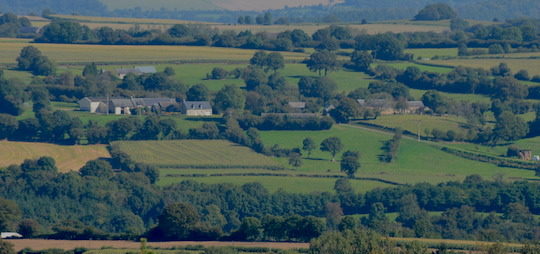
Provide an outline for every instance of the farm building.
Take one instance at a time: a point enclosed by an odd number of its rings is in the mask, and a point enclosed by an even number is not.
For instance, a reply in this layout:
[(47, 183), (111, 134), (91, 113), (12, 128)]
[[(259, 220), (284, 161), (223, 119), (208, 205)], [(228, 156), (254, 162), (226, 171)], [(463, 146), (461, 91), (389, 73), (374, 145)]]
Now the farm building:
[(304, 102), (288, 102), (288, 106), (292, 112), (298, 112), (300, 113), (304, 111), (306, 107), (306, 103)]
[(0, 239), (5, 239), (16, 238), (20, 238), (24, 237), (20, 234), (15, 232), (1, 232), (0, 235)]
[(122, 79), (127, 75), (131, 73), (137, 75), (148, 74), (152, 74), (157, 72), (156, 68), (153, 66), (138, 66), (140, 67), (129, 68), (117, 69), (116, 72), (119, 78)]
[(182, 104), (182, 113), (189, 116), (211, 116), (213, 113), (211, 105), (208, 101), (184, 101)]
[(115, 98), (111, 99), (103, 98), (95, 98), (85, 97), (79, 101), (80, 110), (89, 112), (94, 113), (112, 113), (118, 115), (127, 114), (131, 114), (131, 109), (142, 108), (160, 109), (162, 110), (167, 108), (167, 107), (176, 103), (176, 100), (172, 98)]
[(400, 103), (392, 100), (384, 99), (370, 99), (366, 100), (362, 99), (357, 100), (361, 107), (365, 107), (379, 111), (382, 115), (399, 114), (417, 114), (425, 112), (427, 108), (422, 101), (406, 101), (405, 104), (400, 105)]

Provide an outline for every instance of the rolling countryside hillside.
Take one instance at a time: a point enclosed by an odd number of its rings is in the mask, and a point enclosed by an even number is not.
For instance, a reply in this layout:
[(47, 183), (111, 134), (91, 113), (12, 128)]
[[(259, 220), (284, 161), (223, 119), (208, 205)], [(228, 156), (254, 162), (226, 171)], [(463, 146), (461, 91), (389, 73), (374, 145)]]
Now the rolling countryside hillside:
[(256, 11), (272, 9), (281, 9), (287, 7), (308, 6), (321, 4), (325, 5), (340, 2), (336, 0), (275, 0), (271, 1), (263, 0), (159, 0), (155, 1), (135, 0), (99, 0), (111, 10), (120, 9), (125, 9), (139, 7), (143, 9), (158, 9), (162, 8), (184, 10), (220, 10), (243, 11)]

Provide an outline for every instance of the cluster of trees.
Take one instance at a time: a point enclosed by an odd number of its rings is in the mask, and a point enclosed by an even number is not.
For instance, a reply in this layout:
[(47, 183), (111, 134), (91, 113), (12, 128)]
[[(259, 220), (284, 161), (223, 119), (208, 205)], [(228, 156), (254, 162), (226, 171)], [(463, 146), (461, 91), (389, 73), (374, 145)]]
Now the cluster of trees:
[(17, 65), (20, 70), (33, 72), (31, 73), (35, 75), (39, 75), (48, 76), (54, 74), (55, 70), (55, 67), (51, 60), (46, 56), (42, 55), (40, 50), (32, 46), (27, 46), (21, 50), (20, 55), (17, 59)]
[(382, 149), (383, 149), (384, 153), (380, 156), (380, 160), (384, 162), (389, 163), (394, 162), (397, 157), (397, 155), (402, 136), (402, 130), (400, 129), (396, 129), (394, 135), (392, 139), (385, 142)]
[(457, 13), (448, 5), (443, 3), (436, 3), (438, 4), (434, 4), (428, 5), (421, 10), (419, 12), (414, 18), (416, 20), (428, 20), (433, 21), (449, 19), (454, 19), (457, 17)]
[(142, 172), (113, 172), (113, 167), (106, 161), (89, 161), (80, 172), (60, 173), (56, 167), (54, 159), (47, 157), (43, 157), (36, 160), (27, 160), (20, 165), (11, 166), (0, 172), (2, 197), (8, 197), (16, 202), (3, 201), (0, 211), (1, 230), (24, 232), (26, 237), (35, 237), (41, 235), (49, 235), (54, 238), (67, 239), (88, 239), (105, 235), (110, 237), (116, 234), (121, 235), (137, 235), (142, 234), (147, 226), (153, 224), (163, 206), (158, 189), (152, 183), (151, 179)]
[(25, 35), (21, 33), (21, 28), (31, 27), (31, 23), (28, 18), (24, 17), (17, 17), (15, 14), (11, 13), (6, 13), (1, 16), (0, 17), (0, 36), (5, 37), (15, 37)]
[[(36, 42), (55, 43), (82, 43), (112, 45), (189, 45), (225, 47), (286, 51), (291, 51), (296, 48), (307, 47), (314, 47), (324, 42), (322, 37), (312, 37), (301, 30), (286, 31), (273, 36), (263, 33), (258, 33), (254, 34), (248, 30), (237, 33), (232, 31), (219, 31), (207, 25), (197, 24), (181, 24), (175, 25), (166, 31), (152, 30), (143, 31), (136, 29), (125, 30), (113, 29), (109, 27), (103, 27), (93, 30), (85, 26), (75, 22), (60, 20), (56, 20), (44, 27), (41, 36), (35, 39)], [(344, 30), (348, 31), (345, 37), (341, 37), (340, 41), (352, 39), (349, 28), (334, 26), (333, 30)], [(339, 47), (339, 41), (333, 40), (335, 47)]]

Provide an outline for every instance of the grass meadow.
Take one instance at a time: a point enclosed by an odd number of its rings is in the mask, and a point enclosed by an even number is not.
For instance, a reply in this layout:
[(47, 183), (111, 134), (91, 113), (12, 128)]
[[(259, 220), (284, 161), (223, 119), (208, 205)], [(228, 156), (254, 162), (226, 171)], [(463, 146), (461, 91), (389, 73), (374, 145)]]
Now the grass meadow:
[(61, 172), (66, 172), (74, 170), (78, 170), (88, 161), (100, 158), (106, 158), (110, 156), (105, 145), (75, 146), (63, 146), (50, 144), (40, 143), (14, 142), (0, 141), (0, 167), (6, 167), (15, 164), (21, 164), (26, 159), (36, 159), (40, 157), (47, 156), (54, 158), (57, 166)]
[(511, 68), (514, 73), (520, 70), (527, 70), (530, 75), (540, 75), (540, 59), (535, 59), (523, 58), (525, 59), (510, 58), (506, 59), (502, 58), (480, 58), (476, 59), (460, 59), (438, 60), (432, 60), (428, 63), (449, 66), (461, 66), (477, 68), (489, 69), (502, 63), (506, 63)]
[(465, 119), (455, 116), (444, 116), (422, 115), (412, 114), (414, 115), (404, 114), (399, 114), (395, 115), (383, 115), (374, 120), (363, 120), (359, 122), (369, 123), (392, 128), (400, 128), (415, 133), (420, 132), (420, 135), (425, 136), (424, 130), (427, 129), (431, 130), (438, 129), (446, 132), (447, 131), (452, 130), (458, 132), (464, 132), (468, 131), (462, 127), (467, 124)]
[[(269, 131), (261, 132), (261, 137), (266, 145), (271, 146), (278, 143), (281, 147), (289, 148), (300, 147), (304, 138), (311, 137), (316, 143), (320, 143), (323, 139), (334, 136), (341, 138), (344, 145), (344, 150), (352, 150), (361, 152), (360, 162), (362, 166), (357, 173), (357, 177), (373, 177), (403, 183), (411, 183), (426, 182), (435, 183), (456, 180), (463, 180), (467, 175), (476, 174), (489, 178), (498, 175), (502, 175), (507, 178), (517, 179), (528, 178), (535, 178), (533, 171), (505, 168), (501, 168), (491, 164), (464, 159), (441, 151), (440, 147), (427, 143), (404, 138), (401, 142), (396, 162), (390, 163), (379, 162), (379, 156), (382, 152), (383, 143), (391, 138), (391, 134), (377, 132), (350, 125), (339, 125), (328, 131)], [(331, 155), (317, 150), (308, 158), (304, 154), (304, 165), (297, 170), (307, 172), (332, 172), (339, 173), (339, 162), (331, 162)], [(287, 159), (280, 159), (283, 165), (287, 164)]]
[(139, 141), (117, 142), (121, 150), (129, 154), (132, 158), (138, 162), (153, 165), (157, 167), (176, 168), (213, 168), (217, 167), (232, 168), (236, 167), (245, 168), (268, 168), (279, 167), (279, 164), (272, 158), (254, 152), (250, 149), (224, 140), (181, 140), (177, 141)]

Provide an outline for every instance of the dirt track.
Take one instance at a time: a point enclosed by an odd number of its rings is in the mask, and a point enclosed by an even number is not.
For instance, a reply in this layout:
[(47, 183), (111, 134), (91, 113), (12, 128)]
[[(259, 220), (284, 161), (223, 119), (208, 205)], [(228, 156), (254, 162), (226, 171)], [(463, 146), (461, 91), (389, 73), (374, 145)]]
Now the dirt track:
[[(78, 248), (99, 249), (103, 247), (109, 247), (123, 249), (138, 249), (141, 243), (128, 241), (80, 241), (56, 240), (22, 239), (24, 240), (6, 240), (15, 245), (15, 250), (19, 251), (25, 248), (30, 248), (34, 250), (41, 250), (55, 248), (67, 250)], [(188, 241), (184, 242), (154, 242), (148, 243), (149, 247), (168, 248), (186, 246), (190, 245), (217, 246), (255, 247), (262, 247), (280, 249), (289, 249), (308, 248), (310, 244), (304, 243), (279, 243), (257, 242), (199, 242)]]

